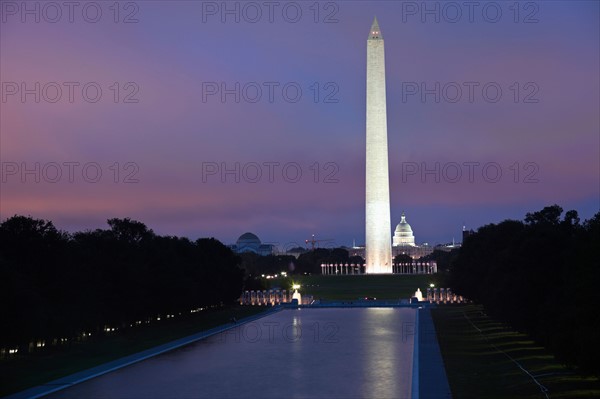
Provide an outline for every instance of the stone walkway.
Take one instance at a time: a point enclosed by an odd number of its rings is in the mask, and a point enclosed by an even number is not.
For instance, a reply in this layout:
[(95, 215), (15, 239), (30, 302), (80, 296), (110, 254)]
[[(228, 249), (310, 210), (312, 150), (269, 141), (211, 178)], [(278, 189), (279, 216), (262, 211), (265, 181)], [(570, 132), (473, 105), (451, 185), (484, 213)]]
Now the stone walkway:
[(430, 309), (426, 308), (420, 310), (419, 319), (419, 399), (440, 399), (452, 397), (447, 378), (443, 361), (441, 354), (433, 321), (431, 317)]

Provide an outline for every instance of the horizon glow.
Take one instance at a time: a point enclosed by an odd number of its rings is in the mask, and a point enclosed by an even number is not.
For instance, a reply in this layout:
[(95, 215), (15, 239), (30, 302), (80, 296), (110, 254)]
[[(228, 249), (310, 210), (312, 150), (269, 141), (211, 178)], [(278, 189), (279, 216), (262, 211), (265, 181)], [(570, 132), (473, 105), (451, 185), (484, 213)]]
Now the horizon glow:
[[(282, 2), (281, 8), (261, 9), (260, 17), (244, 2), (227, 2), (230, 12), (221, 8), (221, 2), (143, 1), (98, 4), (102, 14), (95, 23), (93, 9), (74, 8), (71, 22), (68, 8), (60, 16), (43, 2), (26, 2), (32, 10), (39, 4), (39, 22), (20, 9), (22, 2), (0, 3), (0, 156), (1, 162), (0, 221), (17, 213), (52, 220), (57, 227), (68, 231), (103, 228), (110, 217), (129, 217), (144, 223), (158, 234), (216, 238), (229, 245), (248, 230), (267, 243), (303, 243), (315, 233), (317, 239), (332, 239), (335, 246), (364, 243), (366, 42), (373, 16), (377, 16), (386, 45), (386, 78), (392, 231), (405, 211), (419, 244), (460, 241), (463, 224), (469, 229), (506, 219), (523, 219), (525, 214), (553, 204), (579, 211), (582, 221), (600, 210), (600, 55), (600, 3), (582, 1), (528, 2), (510, 10), (511, 2), (492, 2), (503, 12), (496, 22), (491, 11), (461, 9), (461, 18), (441, 2), (428, 2), (430, 8), (438, 4), (439, 15), (423, 12), (423, 2)], [(292, 22), (296, 9), (302, 10), (298, 22)], [(95, 102), (94, 92), (99, 87), (103, 95)]]

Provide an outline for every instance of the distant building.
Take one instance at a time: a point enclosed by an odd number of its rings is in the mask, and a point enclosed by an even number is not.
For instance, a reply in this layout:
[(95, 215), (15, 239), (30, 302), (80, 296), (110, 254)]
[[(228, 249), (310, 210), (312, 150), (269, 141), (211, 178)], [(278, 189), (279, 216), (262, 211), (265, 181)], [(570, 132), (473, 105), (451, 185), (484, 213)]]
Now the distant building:
[(401, 254), (407, 255), (414, 259), (418, 259), (424, 256), (430, 255), (433, 251), (433, 247), (432, 247), (427, 244), (422, 245), (417, 245), (411, 246), (407, 245), (403, 246), (392, 246), (392, 253), (394, 257), (395, 257)]
[(233, 252), (241, 254), (241, 253), (250, 252), (255, 253), (259, 255), (264, 256), (272, 255), (274, 251), (274, 244), (263, 244), (259, 238), (253, 233), (248, 232), (241, 235), (236, 242), (237, 243), (228, 246)]
[[(405, 214), (403, 211), (400, 222), (396, 227), (393, 238), (392, 255), (393, 258), (402, 254), (410, 256), (413, 259), (418, 259), (432, 253), (434, 249), (433, 247), (426, 243), (419, 245), (416, 244), (414, 233), (410, 225), (406, 220)], [(353, 248), (346, 248), (348, 251), (350, 256), (358, 256), (365, 257), (365, 250), (364, 246), (359, 246), (353, 245)]]
[(440, 244), (435, 246), (434, 250), (444, 251), (445, 252), (449, 252), (453, 250), (461, 247), (461, 243), (457, 243), (453, 242), (452, 243)]
[(361, 256), (364, 260), (365, 254), (365, 246), (363, 245), (358, 245), (358, 246), (354, 243), (352, 247), (350, 248), (343, 248), (347, 250), (350, 257), (357, 256)]
[[(414, 233), (409, 223), (407, 222), (405, 213), (403, 211), (400, 222), (396, 227), (393, 238), (392, 255), (392, 259), (399, 255), (406, 255), (416, 260), (429, 255), (437, 250), (441, 251), (448, 252), (461, 247), (461, 243), (453, 241), (448, 243), (435, 245), (435, 246), (424, 243), (417, 245)], [(354, 242), (352, 248), (342, 247), (347, 250), (350, 257), (359, 256), (365, 259), (365, 248), (364, 244), (357, 245)], [(463, 227), (463, 241), (467, 237), (474, 233), (473, 230), (467, 230)]]
[(402, 254), (407, 255), (414, 259), (418, 259), (433, 252), (433, 248), (427, 244), (420, 245), (416, 245), (413, 231), (410, 225), (406, 220), (404, 211), (401, 216), (401, 222), (398, 224), (394, 233), (392, 252), (393, 257), (395, 257)]
[(393, 246), (415, 246), (415, 238), (411, 226), (407, 223), (404, 211), (401, 216), (401, 221), (397, 226), (393, 238)]

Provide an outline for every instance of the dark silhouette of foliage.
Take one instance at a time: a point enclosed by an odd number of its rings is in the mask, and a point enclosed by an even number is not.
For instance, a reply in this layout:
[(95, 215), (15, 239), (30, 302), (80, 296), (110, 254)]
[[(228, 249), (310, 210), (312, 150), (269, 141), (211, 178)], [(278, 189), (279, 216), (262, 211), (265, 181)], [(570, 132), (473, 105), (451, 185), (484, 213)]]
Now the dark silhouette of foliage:
[(75, 337), (85, 332), (101, 332), (105, 326), (119, 327), (160, 315), (186, 313), (195, 308), (231, 303), (239, 297), (243, 282), (243, 271), (239, 268), (240, 260), (232, 251), (215, 239), (200, 239), (194, 242), (186, 238), (157, 236), (142, 223), (128, 219), (108, 219), (110, 229), (78, 232), (71, 235), (58, 231), (51, 222), (22, 216), (14, 216), (0, 224), (0, 277), (3, 287), (0, 291), (0, 315), (3, 327), (0, 331), (0, 347), (26, 345), (32, 341)]
[(578, 366), (584, 372), (600, 375), (600, 364), (596, 361), (600, 356), (597, 334), (600, 329), (600, 316), (597, 309), (600, 304), (600, 252), (597, 247), (600, 242), (600, 213), (581, 224), (577, 212), (573, 210), (567, 212), (561, 221), (562, 208), (556, 204), (526, 215), (524, 222), (511, 220), (484, 226), (466, 240), (455, 260), (451, 263), (449, 277), (451, 285), (457, 292), (483, 304), (492, 315), (529, 334), (541, 344), (554, 352), (556, 356), (568, 365)]
[(408, 256), (410, 255), (403, 254), (399, 254), (394, 257), (394, 263), (412, 263), (413, 261), (412, 257)]
[(420, 258), (419, 257), (419, 261), (424, 262), (435, 261), (437, 264), (437, 269), (440, 274), (446, 275), (450, 268), (451, 263), (456, 259), (460, 250), (459, 248), (455, 248), (450, 251), (446, 251), (437, 249), (431, 253), (427, 255)]
[(291, 255), (274, 255), (262, 256), (252, 252), (246, 252), (239, 255), (242, 260), (242, 267), (246, 272), (247, 275), (259, 276), (262, 274), (276, 274), (282, 272), (290, 273), (294, 271), (296, 258)]
[(341, 248), (335, 248), (331, 249), (321, 248), (316, 248), (299, 255), (297, 262), (296, 273), (321, 274), (321, 264), (325, 263), (330, 264), (338, 263), (339, 264), (351, 263), (347, 249)]
[(350, 256), (348, 260), (348, 263), (355, 264), (364, 264), (365, 260), (360, 256), (356, 255), (354, 256)]

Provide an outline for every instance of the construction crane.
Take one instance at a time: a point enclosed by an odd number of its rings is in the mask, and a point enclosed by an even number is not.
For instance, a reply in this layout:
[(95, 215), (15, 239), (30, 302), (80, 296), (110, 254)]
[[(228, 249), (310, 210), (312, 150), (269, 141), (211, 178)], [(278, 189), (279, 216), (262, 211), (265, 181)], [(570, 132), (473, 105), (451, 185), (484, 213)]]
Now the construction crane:
[(316, 240), (315, 238), (315, 234), (312, 234), (312, 235), (311, 239), (304, 240), (308, 248), (309, 242), (311, 245), (311, 250), (313, 250), (313, 252), (315, 248), (317, 243), (322, 242), (329, 242), (334, 240), (332, 239), (324, 239)]

